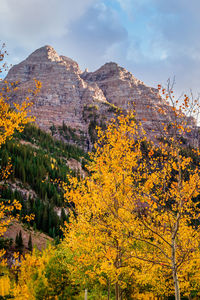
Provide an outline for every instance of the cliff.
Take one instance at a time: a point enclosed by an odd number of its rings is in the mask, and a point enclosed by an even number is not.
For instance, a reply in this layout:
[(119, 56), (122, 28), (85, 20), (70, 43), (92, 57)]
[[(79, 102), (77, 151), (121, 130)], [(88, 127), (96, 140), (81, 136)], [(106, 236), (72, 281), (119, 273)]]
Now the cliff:
[[(76, 62), (69, 58), (64, 56), (59, 56), (51, 46), (45, 46), (33, 52), (27, 59), (12, 67), (5, 78), (8, 82), (19, 81), (18, 86), (18, 90), (12, 94), (12, 99), (19, 102), (26, 98), (27, 90), (33, 87), (34, 78), (42, 82), (42, 88), (36, 100), (32, 109), (32, 113), (36, 116), (36, 121), (39, 126), (47, 131), (53, 126), (58, 135), (56, 128), (61, 127), (65, 133), (60, 135), (67, 137), (70, 141), (71, 136), (82, 135), (82, 139), (87, 139), (92, 142), (94, 138), (94, 127), (98, 124), (103, 124), (114, 115), (116, 107), (126, 110), (131, 107), (135, 108), (137, 120), (141, 122), (150, 135), (152, 130), (158, 131), (161, 122), (168, 122), (171, 117), (169, 106), (160, 96), (158, 90), (147, 86), (142, 82), (134, 77), (130, 72), (113, 62), (107, 63), (94, 72), (82, 72)], [(159, 113), (160, 108), (167, 113), (164, 115)]]

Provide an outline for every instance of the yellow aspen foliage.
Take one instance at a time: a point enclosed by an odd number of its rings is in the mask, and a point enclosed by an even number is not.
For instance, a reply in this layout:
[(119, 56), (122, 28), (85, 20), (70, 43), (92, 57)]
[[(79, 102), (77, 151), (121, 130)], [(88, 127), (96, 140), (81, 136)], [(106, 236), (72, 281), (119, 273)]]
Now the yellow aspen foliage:
[[(22, 131), (25, 125), (29, 122), (34, 120), (34, 118), (30, 116), (30, 108), (32, 104), (29, 100), (29, 98), (22, 101), (21, 106), (12, 99), (12, 104), (11, 106), (10, 92), (17, 90), (16, 83), (10, 83), (3, 81), (3, 86), (0, 92), (0, 148), (7, 139), (11, 139), (15, 131)], [(4, 234), (13, 218), (12, 213), (14, 209), (21, 210), (21, 205), (17, 200), (11, 201), (7, 201), (6, 203), (0, 199), (0, 238)], [(1, 296), (7, 295), (9, 290), (10, 282), (7, 275), (0, 278)], [(9, 161), (6, 167), (0, 169), (0, 181), (5, 181), (9, 176), (13, 167)], [(29, 92), (35, 96), (39, 91), (42, 85), (36, 79), (35, 81), (35, 89)], [(6, 252), (2, 251), (0, 252), (1, 266), (1, 270), (4, 264), (3, 257)], [(3, 62), (5, 51), (4, 53), (1, 48), (0, 53), (0, 62)], [(0, 73), (5, 65), (0, 66)]]
[(92, 175), (83, 179), (79, 182), (76, 178), (71, 179), (71, 188), (64, 187), (66, 191), (65, 197), (74, 203), (76, 216), (71, 216), (70, 224), (66, 226), (65, 237), (66, 247), (70, 248), (74, 256), (74, 263), (69, 267), (72, 273), (74, 272), (75, 277), (85, 272), (85, 284), (91, 279), (96, 280), (105, 285), (109, 282), (115, 286), (117, 298), (118, 299), (129, 282), (134, 282), (136, 274), (141, 262), (134, 258), (131, 254), (134, 247), (128, 238), (132, 231), (136, 230), (138, 223), (136, 219), (130, 222), (128, 232), (122, 227), (121, 222), (124, 218), (129, 218), (129, 213), (126, 207), (133, 207), (133, 203), (135, 204), (132, 187), (133, 179), (137, 181), (137, 173), (133, 174), (133, 170), (138, 169), (138, 163), (142, 158), (142, 153), (140, 148), (141, 136), (142, 132), (138, 133), (136, 126), (134, 115), (131, 113), (126, 117), (121, 116), (110, 124), (105, 132), (99, 131), (99, 143), (101, 146), (96, 145), (95, 153), (91, 155), (92, 162), (88, 167), (89, 171)]
[[(24, 125), (28, 123), (29, 122), (34, 120), (34, 118), (29, 116), (30, 111), (30, 107), (31, 107), (33, 103), (29, 100), (29, 98), (23, 101), (21, 105), (14, 103), (14, 99), (12, 99), (13, 107), (13, 109), (9, 103), (10, 99), (9, 94), (13, 89), (13, 88), (9, 83), (5, 82), (4, 83), (6, 86), (6, 91), (5, 93), (5, 88), (4, 86), (3, 91), (0, 91), (0, 146), (7, 140), (5, 139), (11, 138), (13, 135), (15, 130), (22, 131), (24, 127)], [(29, 91), (35, 95), (38, 93), (41, 87), (40, 83), (36, 80), (35, 81), (35, 88), (36, 89)]]
[(184, 264), (180, 271), (180, 284), (181, 290), (184, 296), (190, 298), (192, 294), (199, 298), (200, 296), (200, 274), (199, 270), (200, 260), (200, 249), (194, 256), (188, 263), (189, 264)]
[(27, 299), (27, 300), (36, 299), (36, 294), (35, 288), (40, 280), (44, 286), (44, 290), (47, 285), (48, 285), (47, 280), (44, 273), (45, 266), (49, 260), (51, 251), (49, 249), (43, 252), (42, 255), (38, 251), (34, 249), (32, 254), (27, 254), (25, 258), (21, 261), (20, 267), (20, 271), (18, 281), (14, 286), (12, 292), (14, 299), (18, 300)]
[[(0, 147), (7, 139), (11, 139), (15, 131), (22, 131), (25, 125), (29, 122), (34, 120), (34, 117), (29, 116), (30, 110), (29, 110), (32, 104), (29, 100), (29, 98), (23, 101), (21, 105), (14, 103), (14, 99), (12, 99), (13, 107), (9, 104), (10, 100), (9, 93), (14, 89), (16, 89), (14, 83), (9, 83), (4, 80), (4, 86), (0, 92)], [(21, 206), (16, 200), (12, 203), (9, 202), (5, 205), (2, 201), (0, 204), (0, 236), (2, 236), (6, 230), (7, 227), (12, 219), (11, 215), (14, 208), (18, 210), (22, 209)], [(0, 170), (0, 180), (6, 180), (9, 176), (12, 170), (12, 166), (10, 162), (5, 168)], [(35, 95), (40, 91), (41, 85), (36, 79), (35, 82), (35, 89), (29, 92)], [(1, 61), (2, 61), (4, 56), (1, 56)]]
[(4, 276), (1, 276), (0, 279), (0, 296), (4, 297), (5, 296), (9, 295), (11, 286), (11, 283), (8, 275)]
[[(1, 274), (0, 279), (0, 297), (4, 297), (4, 296), (8, 297), (10, 294), (11, 287), (12, 285), (9, 275), (9, 271), (7, 267), (7, 263), (6, 259), (1, 259), (0, 270)], [(0, 257), (3, 257), (5, 253), (5, 250), (1, 250), (0, 253)]]
[(16, 300), (29, 299), (75, 299), (74, 296), (79, 293), (79, 289), (70, 279), (70, 273), (67, 267), (69, 260), (71, 260), (71, 256), (65, 251), (61, 247), (57, 247), (47, 246), (49, 247), (41, 252), (34, 249), (32, 254), (26, 254), (25, 258), (23, 258), (20, 264), (20, 269), (18, 275), (18, 281), (14, 285), (11, 290), (11, 294)]
[[(196, 264), (199, 249), (200, 227), (198, 223), (200, 215), (199, 202), (196, 200), (200, 191), (200, 168), (199, 163), (194, 164), (185, 154), (180, 145), (177, 131), (181, 121), (174, 123), (174, 135), (156, 143), (147, 142), (141, 129), (139, 133), (133, 114), (128, 112), (127, 116), (120, 116), (110, 124), (105, 132), (99, 131), (99, 140), (94, 152), (91, 156), (92, 160), (88, 167), (90, 175), (80, 181), (74, 178), (70, 179), (71, 187), (65, 186), (65, 198), (75, 204), (75, 209), (65, 230), (65, 241), (74, 256), (70, 271), (75, 273), (79, 270), (84, 271), (86, 282), (88, 277), (96, 277), (102, 284), (105, 279), (115, 285), (116, 291), (116, 299), (121, 299), (123, 290), (127, 285), (129, 273), (135, 284), (151, 280), (152, 284), (152, 291), (161, 295), (168, 293), (175, 294), (176, 299), (180, 300), (180, 292), (184, 293), (185, 288), (181, 280), (187, 275), (186, 269), (190, 265), (195, 265), (200, 273), (200, 265)], [(156, 273), (161, 275), (162, 281), (154, 280)], [(194, 150), (199, 162), (199, 152)], [(191, 272), (191, 281), (196, 275)]]

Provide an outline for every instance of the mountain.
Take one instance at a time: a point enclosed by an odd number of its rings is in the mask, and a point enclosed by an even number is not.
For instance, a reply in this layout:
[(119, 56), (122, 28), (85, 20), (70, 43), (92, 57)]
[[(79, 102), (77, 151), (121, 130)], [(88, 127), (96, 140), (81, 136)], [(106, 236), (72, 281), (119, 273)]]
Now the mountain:
[(5, 79), (10, 82), (19, 81), (18, 91), (14, 96), (19, 100), (23, 99), (27, 92), (28, 88), (32, 88), (34, 78), (42, 82), (42, 89), (33, 108), (33, 114), (36, 115), (37, 123), (43, 128), (47, 130), (53, 124), (56, 126), (62, 125), (63, 121), (69, 126), (73, 128), (85, 130), (87, 125), (83, 118), (83, 110), (86, 105), (98, 103), (98, 106), (107, 101), (101, 89), (95, 83), (87, 84), (80, 76), (82, 73), (77, 63), (69, 58), (63, 56), (59, 56), (53, 48), (49, 46), (45, 46), (35, 51), (24, 61), (17, 65), (12, 67)]
[[(81, 71), (77, 63), (68, 57), (58, 55), (56, 51), (50, 46), (44, 46), (34, 52), (26, 59), (17, 65), (13, 66), (8, 73), (5, 79), (9, 82), (19, 81), (18, 86), (18, 90), (12, 93), (11, 97), (16, 101), (21, 102), (26, 97), (28, 89), (32, 88), (34, 83), (34, 78), (42, 82), (42, 88), (36, 100), (32, 109), (32, 113), (36, 116), (36, 122), (41, 128), (47, 131), (51, 130), (53, 134), (57, 135), (70, 142), (75, 142), (81, 144), (83, 141), (90, 149), (90, 145), (95, 139), (95, 134), (94, 130), (97, 124), (104, 126), (106, 121), (112, 118), (118, 107), (125, 111), (134, 102), (137, 120), (141, 122), (150, 135), (153, 128), (156, 132), (161, 122), (168, 122), (171, 117), (169, 107), (159, 94), (158, 89), (148, 87), (141, 81), (135, 78), (130, 72), (113, 62), (107, 63), (94, 72)], [(159, 114), (159, 109), (166, 111), (165, 115)]]
[[(24, 131), (15, 135), (13, 141), (8, 141), (0, 148), (0, 159), (1, 167), (5, 167), (11, 158), (13, 171), (8, 181), (0, 183), (0, 195), (4, 201), (16, 199), (21, 202), (22, 206), (20, 217), (23, 222), (26, 214), (35, 213), (35, 218), (30, 224), (34, 228), (42, 231), (54, 238), (62, 235), (60, 228), (68, 218), (68, 211), (63, 209), (72, 203), (64, 203), (63, 192), (56, 180), (67, 181), (66, 175), (72, 173), (78, 177), (87, 174), (86, 166), (89, 157), (83, 150), (71, 143), (78, 145), (87, 150), (91, 148), (96, 138), (96, 125), (105, 126), (106, 121), (113, 117), (119, 107), (124, 111), (132, 107), (133, 101), (137, 120), (142, 122), (150, 137), (152, 130), (159, 132), (160, 123), (168, 123), (172, 117), (172, 110), (169, 106), (161, 97), (158, 90), (147, 86), (141, 81), (135, 78), (130, 72), (113, 62), (107, 63), (94, 72), (81, 71), (77, 63), (71, 59), (64, 56), (59, 56), (51, 46), (44, 46), (34, 52), (25, 60), (11, 68), (5, 80), (10, 83), (19, 81), (13, 85), (18, 87), (17, 91), (12, 91), (10, 96), (12, 101), (21, 103), (26, 97), (29, 89), (33, 88), (35, 78), (42, 83), (41, 91), (37, 96), (32, 109), (32, 114), (36, 116), (36, 121), (40, 128), (30, 124), (26, 126)], [(160, 108), (166, 114), (159, 114)], [(1, 82), (0, 87), (4, 86), (5, 82)]]

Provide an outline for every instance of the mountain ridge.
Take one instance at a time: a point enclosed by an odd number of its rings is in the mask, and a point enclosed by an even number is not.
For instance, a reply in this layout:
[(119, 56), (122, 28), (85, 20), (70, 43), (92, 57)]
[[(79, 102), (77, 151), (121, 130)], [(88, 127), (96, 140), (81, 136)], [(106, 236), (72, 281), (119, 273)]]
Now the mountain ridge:
[[(130, 103), (135, 108), (136, 114), (136, 119), (141, 122), (145, 130), (151, 135), (152, 130), (159, 131), (161, 122), (165, 122), (169, 123), (171, 116), (171, 111), (168, 104), (160, 95), (158, 89), (146, 86), (145, 84), (124, 68), (113, 62), (106, 63), (97, 70), (93, 72), (81, 71), (77, 62), (63, 55), (59, 56), (52, 46), (45, 46), (36, 50), (23, 61), (10, 69), (5, 79), (9, 82), (18, 81), (18, 91), (14, 92), (11, 96), (15, 101), (20, 102), (27, 97), (27, 90), (33, 88), (34, 78), (42, 82), (42, 88), (32, 108), (32, 113), (36, 118), (37, 124), (44, 130), (49, 131), (52, 126), (59, 128), (64, 124), (69, 128), (74, 129), (78, 135), (82, 134), (90, 145), (93, 141), (94, 128), (98, 125), (105, 125), (106, 121), (113, 117), (117, 108), (124, 110), (130, 109)], [(161, 115), (159, 112), (160, 109), (166, 113)]]

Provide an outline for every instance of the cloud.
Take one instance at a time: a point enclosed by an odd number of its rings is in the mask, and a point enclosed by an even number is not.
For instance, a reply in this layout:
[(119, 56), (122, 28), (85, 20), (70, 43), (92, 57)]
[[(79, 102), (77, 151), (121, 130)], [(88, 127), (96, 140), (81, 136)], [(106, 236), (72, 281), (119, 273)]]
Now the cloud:
[(177, 85), (176, 86), (178, 93), (186, 89), (192, 88), (197, 92), (200, 88), (198, 80), (200, 76), (200, 40), (198, 39), (200, 27), (200, 21), (199, 17), (200, 3), (198, 0), (170, 0), (166, 1), (156, 0), (117, 0), (121, 8), (127, 15), (130, 21), (129, 27), (132, 37), (129, 48), (127, 52), (128, 54), (124, 60), (126, 66), (133, 71), (139, 74), (140, 78), (149, 84), (155, 84), (157, 77), (157, 82), (162, 81), (166, 81), (168, 77), (176, 76)]
[[(122, 9), (126, 11), (127, 15), (131, 11), (133, 15), (132, 30), (135, 39), (142, 40), (141, 44), (141, 52), (144, 52), (146, 57), (150, 59), (152, 58), (152, 50), (154, 54), (157, 47), (156, 54), (154, 58), (156, 60), (165, 57), (178, 56), (187, 54), (189, 56), (195, 54), (199, 48), (200, 42), (197, 37), (199, 32), (200, 26), (199, 12), (200, 8), (200, 2), (196, 0), (191, 1), (185, 0), (170, 0), (166, 1), (156, 0), (117, 0), (120, 4)], [(137, 32), (133, 32), (136, 27), (140, 35), (142, 32), (142, 37), (139, 36)], [(165, 55), (157, 55), (159, 51), (161, 52), (165, 51)]]
[(27, 52), (45, 44), (49, 44), (49, 40), (61, 38), (67, 34), (69, 24), (78, 19), (86, 12), (88, 8), (96, 2), (96, 0), (43, 0), (1, 0), (0, 21), (0, 34), (2, 42), (6, 42), (8, 48), (13, 49), (17, 48), (17, 53), (18, 51), (29, 53)]
[(10, 55), (8, 59), (10, 63), (18, 63), (36, 49), (46, 44), (52, 45), (59, 53), (73, 58), (79, 62), (83, 68), (88, 67), (92, 69), (96, 68), (107, 61), (117, 59), (125, 49), (124, 45), (128, 44), (128, 33), (121, 21), (118, 12), (111, 7), (109, 7), (99, 0), (28, 0), (1, 0), (0, 21), (0, 34), (2, 42), (6, 42), (7, 47)]
[[(100, 65), (108, 61), (113, 60), (118, 57), (117, 48), (120, 52), (122, 47), (125, 50), (123, 46), (128, 42), (128, 33), (124, 26), (120, 22), (118, 14), (114, 9), (108, 7), (101, 2), (98, 3), (90, 7), (84, 15), (83, 15), (77, 20), (71, 23), (72, 24), (68, 27), (68, 31), (63, 40), (57, 41), (59, 48), (65, 55), (69, 56), (78, 61), (82, 68), (87, 67), (93, 70), (96, 68), (100, 67)], [(115, 48), (116, 52), (115, 53), (111, 50)]]
[(2, 42), (6, 42), (9, 53), (10, 62), (15, 63), (19, 62), (36, 49), (46, 44), (52, 45), (59, 53), (73, 58), (80, 64), (82, 69), (88, 66), (91, 71), (108, 61), (115, 61), (129, 70), (137, 77), (150, 85), (155, 85), (160, 82), (166, 82), (168, 77), (175, 75), (177, 79), (177, 89), (181, 90), (192, 87), (195, 91), (199, 89), (200, 65), (200, 40), (198, 39), (200, 27), (199, 15), (200, 5), (200, 0), (170, 0), (166, 1), (161, 0), (52, 0), (1, 0), (0, 21), (0, 34)]
[(50, 36), (61, 36), (66, 33), (67, 26), (70, 22), (75, 20), (79, 18), (91, 4), (95, 2), (94, 0), (73, 0), (75, 1), (64, 0), (1, 0), (1, 10), (0, 14), (1, 34), (6, 37), (13, 38), (17, 37), (23, 39), (23, 44), (28, 44), (32, 39), (36, 39), (47, 38)]

